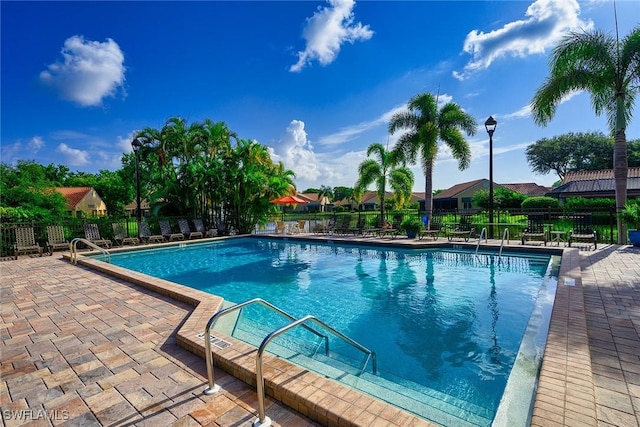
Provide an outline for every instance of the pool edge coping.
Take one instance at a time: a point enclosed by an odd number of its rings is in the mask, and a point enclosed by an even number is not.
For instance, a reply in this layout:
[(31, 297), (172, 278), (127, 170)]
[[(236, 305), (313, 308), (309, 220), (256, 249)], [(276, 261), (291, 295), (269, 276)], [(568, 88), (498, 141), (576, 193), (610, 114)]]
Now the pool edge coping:
[[(562, 255), (555, 298), (531, 413), (530, 426), (567, 425), (597, 425), (594, 385), (587, 332), (586, 313), (583, 295), (579, 248), (546, 248), (526, 248), (527, 251)], [(394, 425), (435, 425), (424, 419), (274, 356), (266, 354), (264, 358), (265, 388), (267, 396), (279, 401), (313, 420), (326, 425), (359, 425), (368, 424), (381, 417)], [(196, 336), (203, 331), (208, 319), (222, 306), (222, 298), (167, 281), (78, 255), (78, 263), (192, 305), (194, 309), (176, 334), (178, 345), (204, 358), (205, 353), (204, 342)], [(255, 349), (230, 337), (224, 337), (232, 342), (232, 346), (214, 352), (215, 365), (255, 388)], [(389, 246), (418, 249), (455, 246), (474, 247), (475, 244), (452, 242), (412, 245), (391, 240), (382, 244)], [(330, 240), (342, 243), (363, 244), (360, 240), (333, 238), (299, 238), (292, 236), (255, 236), (317, 242)], [(496, 244), (480, 246), (495, 248)], [(368, 243), (379, 245), (379, 240)], [(511, 244), (511, 248), (524, 249)], [(199, 240), (184, 243), (203, 242)]]

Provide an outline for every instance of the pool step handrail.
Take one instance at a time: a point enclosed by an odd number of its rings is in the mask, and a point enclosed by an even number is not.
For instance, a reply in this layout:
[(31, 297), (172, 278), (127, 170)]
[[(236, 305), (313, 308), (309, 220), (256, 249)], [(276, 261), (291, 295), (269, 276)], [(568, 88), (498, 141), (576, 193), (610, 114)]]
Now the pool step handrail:
[(476, 248), (475, 254), (477, 255), (481, 240), (484, 235), (485, 241), (486, 244), (487, 242), (487, 230), (485, 226), (481, 231), (479, 236)]
[[(211, 330), (218, 319), (228, 314), (232, 313), (252, 304), (260, 304), (291, 320), (297, 320), (294, 316), (261, 298), (254, 298), (241, 303), (237, 304), (217, 312), (210, 318), (205, 328), (204, 338), (205, 340), (205, 356), (207, 369), (208, 383), (208, 387), (204, 389), (204, 394), (213, 394), (219, 391), (220, 387), (214, 383), (213, 358), (211, 347)], [(321, 333), (305, 324), (306, 329), (324, 339), (325, 343), (325, 354), (329, 355), (329, 345), (328, 336)]]
[(505, 228), (503, 232), (502, 239), (499, 252), (499, 256), (503, 255), (502, 254), (503, 249), (505, 240), (505, 238), (506, 236), (507, 244), (509, 244), (509, 229), (507, 228)]
[(97, 249), (105, 255), (108, 263), (110, 263), (110, 253), (105, 249), (99, 246), (87, 239), (83, 238), (75, 238), (69, 243), (70, 249), (70, 260), (72, 264), (77, 264), (77, 259), (78, 255), (77, 250), (77, 243), (82, 243), (88, 246), (93, 249)]
[(362, 371), (364, 371), (369, 360), (372, 359), (372, 369), (374, 376), (377, 372), (377, 362), (375, 353), (343, 334), (328, 325), (312, 315), (307, 315), (269, 333), (263, 340), (258, 349), (256, 360), (256, 378), (258, 401), (258, 408), (259, 414), (258, 419), (253, 422), (253, 427), (265, 427), (271, 425), (271, 420), (265, 414), (265, 393), (262, 357), (266, 348), (270, 341), (285, 332), (298, 326), (304, 326), (306, 321), (312, 321), (335, 334), (349, 344), (369, 355), (364, 363)]

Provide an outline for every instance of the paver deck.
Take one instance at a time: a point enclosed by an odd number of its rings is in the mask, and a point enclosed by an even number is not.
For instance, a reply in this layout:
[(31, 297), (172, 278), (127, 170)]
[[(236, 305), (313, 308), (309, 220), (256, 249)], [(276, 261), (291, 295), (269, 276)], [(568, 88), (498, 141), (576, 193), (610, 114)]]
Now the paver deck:
[[(196, 322), (199, 329), (204, 317), (189, 303), (191, 296), (183, 302), (173, 297), (173, 288), (164, 294), (131, 283), (79, 266), (74, 266), (57, 256), (41, 258), (22, 257), (17, 261), (0, 263), (1, 302), (0, 347), (0, 400), (2, 425), (53, 425), (248, 426), (258, 415), (256, 389), (216, 368), (216, 383), (222, 386), (223, 392), (212, 397), (201, 393), (207, 380), (203, 358), (178, 345), (179, 332)], [(640, 426), (640, 249), (627, 246), (605, 246), (595, 251), (566, 249), (531, 425), (550, 426), (561, 425)], [(352, 412), (368, 415), (348, 425), (413, 425), (414, 420), (399, 413), (390, 413), (382, 406), (360, 398), (357, 392), (326, 397), (337, 414)], [(267, 398), (267, 414), (276, 426), (309, 426), (320, 425), (305, 416), (305, 408), (286, 396), (289, 407)], [(343, 425), (345, 419), (326, 414), (325, 425)], [(276, 383), (272, 392), (286, 394)], [(308, 392), (313, 398), (320, 392)]]

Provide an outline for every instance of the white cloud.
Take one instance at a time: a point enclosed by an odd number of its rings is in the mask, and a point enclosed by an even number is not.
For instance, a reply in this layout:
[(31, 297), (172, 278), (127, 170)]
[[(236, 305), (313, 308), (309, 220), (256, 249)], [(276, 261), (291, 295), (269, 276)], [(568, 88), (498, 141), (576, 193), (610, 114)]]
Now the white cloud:
[(354, 24), (354, 18), (353, 9), (355, 5), (355, 0), (328, 0), (330, 7), (319, 7), (312, 17), (307, 19), (303, 34), (306, 44), (305, 50), (298, 52), (298, 61), (288, 69), (292, 72), (298, 72), (312, 61), (317, 60), (323, 66), (327, 65), (334, 61), (338, 54), (343, 43), (348, 42), (364, 41), (369, 39), (373, 36), (373, 32), (368, 25), (363, 25), (359, 22)]
[[(526, 118), (531, 116), (531, 111), (532, 109), (531, 104), (523, 107), (519, 110), (512, 113), (507, 114), (501, 117), (507, 119), (513, 119)], [(565, 103), (569, 101), (576, 96), (584, 92), (581, 90), (573, 91), (567, 94), (560, 100), (559, 105)]]
[(282, 136), (276, 147), (269, 147), (270, 155), (275, 162), (282, 161), (286, 169), (290, 169), (296, 173), (295, 183), (300, 191), (310, 187), (318, 187), (322, 185), (334, 186), (343, 185), (352, 186), (357, 177), (357, 166), (366, 156), (366, 152), (330, 153), (317, 153), (310, 142), (304, 129), (305, 123), (299, 120), (292, 120)]
[(81, 36), (75, 35), (66, 40), (61, 52), (65, 62), (56, 62), (40, 73), (40, 80), (45, 84), (54, 88), (62, 98), (76, 103), (82, 106), (97, 106), (101, 104), (103, 98), (115, 95), (117, 89), (123, 86), (125, 78), (124, 55), (117, 43), (109, 37), (105, 42), (87, 41)]
[(537, 0), (528, 7), (526, 14), (526, 19), (505, 24), (502, 28), (487, 33), (477, 30), (473, 30), (467, 35), (464, 45), (464, 52), (472, 55), (472, 59), (464, 68), (462, 72), (453, 72), (454, 77), (463, 80), (473, 73), (487, 68), (496, 60), (505, 56), (522, 57), (535, 54), (542, 54), (548, 49), (554, 47), (568, 31), (589, 30), (593, 27), (593, 22), (579, 20), (580, 6), (576, 0)]
[(19, 140), (11, 144), (3, 144), (0, 156), (3, 162), (9, 164), (15, 164), (18, 160), (29, 159), (34, 157), (45, 145), (45, 143), (42, 137), (36, 135), (26, 142)]
[(81, 150), (72, 148), (68, 146), (64, 143), (60, 143), (57, 148), (56, 151), (62, 154), (67, 159), (63, 163), (64, 163), (70, 166), (85, 166), (90, 164), (89, 156), (88, 152)]
[(386, 126), (390, 120), (393, 114), (407, 110), (407, 106), (405, 103), (404, 105), (398, 106), (384, 113), (373, 120), (359, 123), (358, 124), (346, 127), (335, 133), (321, 137), (318, 143), (324, 146), (342, 144), (354, 139), (354, 138), (367, 131), (383, 125)]

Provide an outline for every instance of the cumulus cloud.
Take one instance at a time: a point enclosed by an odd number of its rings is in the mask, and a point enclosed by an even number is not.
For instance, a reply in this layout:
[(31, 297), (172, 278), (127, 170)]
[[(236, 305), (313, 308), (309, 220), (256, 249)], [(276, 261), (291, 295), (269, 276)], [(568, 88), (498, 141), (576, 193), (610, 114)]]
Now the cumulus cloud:
[(64, 163), (70, 166), (85, 166), (90, 164), (89, 155), (87, 151), (72, 148), (68, 146), (64, 143), (60, 143), (57, 148), (56, 151), (62, 154), (65, 158)]
[(548, 49), (553, 48), (568, 31), (589, 30), (593, 28), (593, 21), (580, 21), (580, 6), (576, 0), (537, 0), (528, 7), (526, 14), (526, 19), (508, 23), (501, 28), (487, 33), (477, 30), (473, 30), (467, 35), (464, 45), (464, 52), (472, 55), (472, 59), (467, 64), (462, 72), (453, 72), (454, 77), (463, 80), (478, 71), (486, 69), (496, 60), (505, 56), (520, 57), (536, 54), (542, 54)]
[(355, 5), (355, 0), (328, 0), (329, 7), (319, 7), (312, 17), (307, 19), (303, 34), (306, 44), (305, 50), (298, 52), (298, 62), (290, 67), (290, 72), (298, 72), (315, 59), (323, 66), (327, 65), (334, 61), (338, 54), (343, 43), (348, 42), (365, 41), (373, 37), (373, 32), (368, 26), (360, 23), (354, 23), (354, 16), (353, 9)]
[(63, 99), (71, 101), (81, 106), (99, 106), (102, 102), (103, 98), (115, 95), (118, 88), (122, 88), (125, 78), (124, 55), (117, 43), (109, 38), (104, 42), (90, 41), (86, 40), (81, 36), (75, 35), (66, 40), (61, 51), (63, 62), (56, 62), (50, 65), (40, 73), (40, 81), (55, 89)]
[(46, 145), (42, 137), (36, 135), (27, 141), (19, 140), (11, 144), (3, 144), (0, 155), (4, 162), (8, 164), (15, 164), (18, 160), (32, 158)]
[[(523, 107), (517, 111), (502, 116), (506, 119), (513, 119), (526, 118), (531, 116), (532, 106), (528, 105)], [(567, 94), (560, 100), (559, 105), (567, 102), (576, 96), (584, 92), (585, 91), (579, 90), (577, 91), (573, 91)]]

